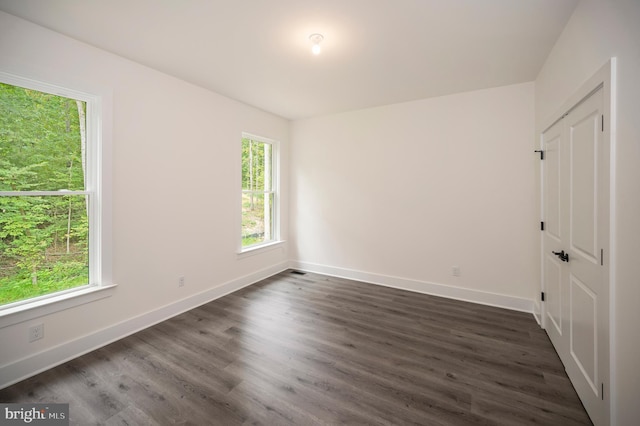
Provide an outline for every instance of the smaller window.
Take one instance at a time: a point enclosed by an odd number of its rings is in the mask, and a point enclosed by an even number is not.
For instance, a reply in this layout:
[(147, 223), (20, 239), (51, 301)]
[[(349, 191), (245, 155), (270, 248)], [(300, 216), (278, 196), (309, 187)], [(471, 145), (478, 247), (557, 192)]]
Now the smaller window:
[(280, 240), (279, 239), (277, 222), (278, 224), (277, 161), (277, 142), (244, 134), (242, 136), (242, 221), (241, 246), (242, 250)]

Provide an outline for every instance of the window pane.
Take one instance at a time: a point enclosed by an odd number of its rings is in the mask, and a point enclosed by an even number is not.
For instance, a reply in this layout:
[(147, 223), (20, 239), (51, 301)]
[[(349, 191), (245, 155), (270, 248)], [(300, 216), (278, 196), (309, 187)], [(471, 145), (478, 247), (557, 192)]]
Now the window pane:
[(85, 129), (86, 103), (72, 99), (6, 84), (0, 83), (0, 191), (53, 190), (85, 190), (85, 156), (86, 134)]
[(242, 246), (245, 247), (256, 244), (273, 240), (273, 208), (274, 194), (270, 194), (242, 193)]
[(242, 138), (242, 189), (256, 191), (272, 191), (272, 149), (271, 144), (255, 141), (248, 138)]
[(5, 304), (88, 284), (88, 242), (87, 195), (25, 197), (0, 197), (0, 304)]

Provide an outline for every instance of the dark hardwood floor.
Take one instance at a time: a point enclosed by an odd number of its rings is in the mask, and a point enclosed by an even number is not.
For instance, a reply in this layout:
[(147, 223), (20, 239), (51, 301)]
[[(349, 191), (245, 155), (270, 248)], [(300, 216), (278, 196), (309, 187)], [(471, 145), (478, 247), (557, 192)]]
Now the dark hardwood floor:
[(257, 424), (270, 425), (360, 424), (370, 425), (591, 425), (590, 421), (547, 337), (529, 314), (419, 294), (314, 274), (298, 275), (287, 271), (138, 333), (0, 391), (1, 402), (70, 402), (71, 424), (140, 425), (160, 424), (223, 425)]

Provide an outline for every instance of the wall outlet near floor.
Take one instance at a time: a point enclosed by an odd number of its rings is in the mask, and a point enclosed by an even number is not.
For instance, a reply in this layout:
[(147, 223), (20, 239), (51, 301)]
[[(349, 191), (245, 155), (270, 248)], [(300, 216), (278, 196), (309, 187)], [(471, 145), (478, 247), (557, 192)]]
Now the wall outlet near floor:
[(178, 287), (183, 287), (185, 284), (185, 278), (186, 277), (182, 276), (178, 278)]
[(460, 267), (458, 266), (452, 266), (452, 275), (458, 277), (460, 276)]
[(33, 326), (28, 329), (28, 334), (29, 342), (33, 342), (37, 340), (42, 339), (44, 336), (44, 324), (38, 324)]

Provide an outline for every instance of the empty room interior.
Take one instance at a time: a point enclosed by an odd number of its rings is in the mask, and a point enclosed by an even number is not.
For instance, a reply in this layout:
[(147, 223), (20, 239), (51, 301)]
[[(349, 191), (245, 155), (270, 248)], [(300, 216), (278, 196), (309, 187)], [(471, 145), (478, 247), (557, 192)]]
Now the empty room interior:
[(23, 416), (35, 404), (59, 404), (70, 424), (357, 424), (494, 425), (555, 424), (636, 425), (640, 416), (640, 61), (640, 2), (636, 0), (384, 0), (164, 1), (0, 0), (0, 400), (6, 416)]

